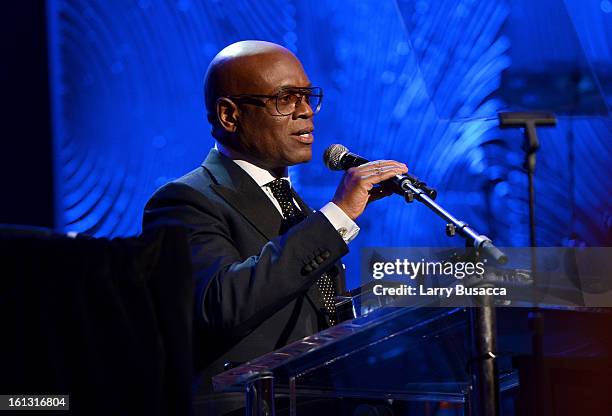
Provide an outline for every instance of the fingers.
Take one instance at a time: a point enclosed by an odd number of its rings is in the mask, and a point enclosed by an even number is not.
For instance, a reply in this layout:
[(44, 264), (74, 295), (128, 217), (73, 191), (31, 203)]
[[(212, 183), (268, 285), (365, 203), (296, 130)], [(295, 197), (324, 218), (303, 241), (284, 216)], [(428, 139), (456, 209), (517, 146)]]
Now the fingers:
[[(399, 162), (388, 160), (381, 160), (377, 161), (374, 161), (351, 169), (356, 176), (359, 176), (364, 179), (370, 179), (371, 183), (376, 183), (394, 176), (394, 175), (406, 173), (408, 169), (406, 165)], [(386, 178), (385, 179), (375, 178), (377, 176)]]
[(366, 183), (372, 185), (376, 184), (391, 178), (401, 173), (401, 170), (394, 168), (390, 168), (386, 169), (382, 169), (371, 172), (368, 172), (364, 175), (360, 178)]
[(351, 168), (346, 172), (353, 182), (354, 181), (359, 182), (368, 192), (376, 184), (392, 178), (397, 175), (405, 173), (409, 170), (406, 165), (402, 163), (390, 160), (378, 160), (361, 165), (357, 167)]
[(389, 188), (382, 186), (376, 186), (378, 187), (373, 187), (369, 192), (370, 196), (368, 200), (368, 203), (370, 203), (388, 196), (392, 195), (394, 192)]
[(408, 169), (405, 164), (396, 161), (388, 160), (377, 160), (360, 166), (348, 169), (345, 174), (334, 195), (333, 202), (339, 207), (353, 220), (360, 216), (368, 203), (391, 194), (387, 189), (373, 189), (375, 185), (391, 178), (397, 175), (406, 173)]
[(407, 166), (403, 163), (391, 160), (378, 160), (376, 161), (372, 161), (354, 168), (351, 168), (359, 172), (370, 172), (379, 170), (396, 169), (400, 170), (402, 173), (406, 173), (408, 170)]

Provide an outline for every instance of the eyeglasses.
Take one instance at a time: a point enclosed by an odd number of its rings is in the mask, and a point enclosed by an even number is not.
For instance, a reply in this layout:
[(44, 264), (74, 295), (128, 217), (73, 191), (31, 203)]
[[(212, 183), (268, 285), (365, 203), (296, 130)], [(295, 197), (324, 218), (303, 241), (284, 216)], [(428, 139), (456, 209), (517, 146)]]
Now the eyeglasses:
[[(309, 105), (314, 114), (319, 113), (323, 97), (323, 92), (321, 87), (311, 87), (297, 88), (291, 87), (289, 88), (281, 88), (276, 95), (250, 94), (243, 94), (226, 96), (226, 98), (242, 100), (255, 100), (252, 103), (257, 105), (264, 104), (274, 99), (276, 111), (281, 115), (285, 116), (293, 114), (302, 101)], [(258, 99), (267, 99), (263, 103)]]

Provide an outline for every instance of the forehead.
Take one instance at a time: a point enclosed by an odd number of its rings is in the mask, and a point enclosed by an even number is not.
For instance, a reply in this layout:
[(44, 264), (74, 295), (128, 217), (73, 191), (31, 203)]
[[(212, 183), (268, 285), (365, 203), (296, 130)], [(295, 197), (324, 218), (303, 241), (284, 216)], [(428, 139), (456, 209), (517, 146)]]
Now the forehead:
[(240, 75), (242, 85), (238, 86), (245, 93), (272, 93), (278, 90), (278, 88), (291, 86), (298, 87), (305, 87), (310, 85), (310, 81), (298, 59), (290, 53), (267, 53), (245, 57), (239, 68)]

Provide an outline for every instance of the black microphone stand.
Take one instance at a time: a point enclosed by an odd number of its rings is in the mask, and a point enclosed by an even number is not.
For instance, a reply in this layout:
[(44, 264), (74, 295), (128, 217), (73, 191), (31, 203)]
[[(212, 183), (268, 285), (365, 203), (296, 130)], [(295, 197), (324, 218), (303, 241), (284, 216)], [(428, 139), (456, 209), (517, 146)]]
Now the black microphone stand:
[(421, 189), (414, 186), (409, 180), (401, 182), (401, 186), (404, 191), (404, 197), (407, 203), (412, 203), (415, 199), (428, 207), (436, 214), (446, 221), (446, 234), (451, 237), (457, 234), (465, 239), (466, 246), (474, 248), (477, 254), (485, 254), (500, 264), (507, 264), (508, 258), (504, 253), (494, 246), (490, 238), (485, 235), (481, 235), (466, 223), (457, 219), (451, 214), (429, 197), (426, 192)]
[[(526, 153), (525, 166), (528, 177), (529, 231), (531, 258), (531, 267), (532, 285), (537, 289), (538, 283), (536, 241), (535, 208), (535, 195), (534, 178), (536, 162), (536, 153), (539, 148), (539, 143), (536, 130), (536, 125), (547, 126), (556, 126), (556, 118), (554, 114), (542, 112), (502, 112), (498, 114), (500, 128), (524, 127), (525, 142), (523, 147)], [(535, 405), (537, 414), (541, 415), (545, 414), (546, 404), (544, 390), (546, 375), (544, 365), (543, 337), (544, 319), (542, 312), (536, 303), (529, 313), (529, 324), (532, 334), (532, 351), (536, 391), (536, 395), (539, 399)]]
[[(473, 356), (470, 360), (471, 385), (465, 393), (467, 414), (474, 416), (488, 416), (499, 415), (499, 381), (496, 357), (496, 320), (494, 300), (493, 296), (482, 296), (480, 306), (469, 308), (469, 325)], [(475, 262), (481, 253), (493, 259), (500, 264), (505, 264), (508, 260), (507, 256), (493, 244), (490, 238), (477, 232), (466, 223), (457, 219), (428, 196), (423, 190), (416, 187), (408, 181), (403, 181), (401, 184), (406, 202), (410, 203), (415, 199), (429, 208), (446, 222), (446, 233), (450, 238), (457, 234), (464, 238), (468, 251), (467, 255)]]

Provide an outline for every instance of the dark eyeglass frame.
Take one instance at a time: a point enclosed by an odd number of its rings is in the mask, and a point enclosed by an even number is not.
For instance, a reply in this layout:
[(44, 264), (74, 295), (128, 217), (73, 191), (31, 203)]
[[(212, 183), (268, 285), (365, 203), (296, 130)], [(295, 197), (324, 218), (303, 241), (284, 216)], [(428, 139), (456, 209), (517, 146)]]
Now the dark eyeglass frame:
[[(255, 100), (253, 104), (266, 104), (258, 99), (275, 99), (275, 106), (276, 110), (280, 115), (287, 116), (293, 114), (302, 101), (305, 96), (309, 97), (306, 102), (310, 107), (310, 96), (318, 97), (319, 100), (315, 109), (311, 107), (313, 114), (317, 114), (320, 110), (323, 99), (323, 91), (321, 87), (286, 87), (284, 88), (280, 88), (278, 92), (273, 95), (257, 94), (243, 94), (224, 96), (227, 98), (240, 100), (251, 99)], [(297, 101), (295, 103), (295, 109), (288, 113), (280, 111), (279, 104), (279, 100), (282, 95), (288, 93), (296, 93), (297, 97)]]

